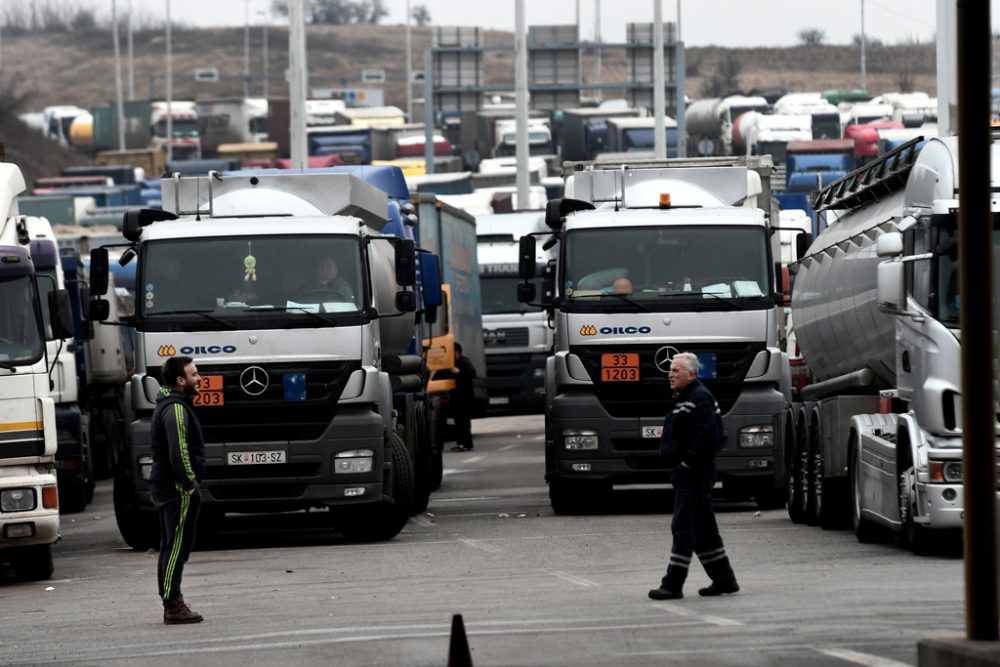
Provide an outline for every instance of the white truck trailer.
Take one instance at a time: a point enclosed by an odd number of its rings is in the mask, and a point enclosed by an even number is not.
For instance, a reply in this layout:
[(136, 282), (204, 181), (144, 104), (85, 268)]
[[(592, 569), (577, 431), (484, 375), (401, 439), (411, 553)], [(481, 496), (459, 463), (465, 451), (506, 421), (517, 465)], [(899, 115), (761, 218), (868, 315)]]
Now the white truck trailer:
[[(535, 211), (476, 216), (476, 225), (483, 315), (482, 332), (485, 349), (490, 409), (494, 411), (541, 411), (544, 406), (544, 372), (546, 360), (551, 352), (553, 335), (545, 313), (517, 301), (519, 242), (522, 235), (545, 231), (544, 211)], [(548, 259), (548, 254), (541, 250), (536, 258), (540, 274)]]
[[(833, 527), (852, 524), (859, 541), (872, 541), (887, 531), (902, 533), (916, 553), (924, 551), (946, 532), (961, 529), (963, 508), (957, 233), (958, 207), (957, 139), (930, 139), (917, 154), (918, 138), (819, 192), (813, 204), (826, 218), (826, 226), (800, 260), (793, 290), (792, 309), (796, 340), (812, 376), (792, 414), (796, 437), (786, 440), (782, 455), (791, 520)], [(993, 172), (1000, 173), (1000, 145), (993, 143)], [(994, 218), (1000, 208), (994, 201)]]
[[(700, 377), (720, 403), (727, 440), (716, 461), (724, 492), (729, 498), (755, 497), (762, 508), (784, 502), (775, 479), (774, 457), (790, 397), (787, 354), (779, 348), (783, 317), (775, 264), (780, 248), (769, 188), (770, 156), (654, 161), (631, 164), (568, 164), (567, 199), (550, 201), (545, 219), (558, 243), (554, 296), (548, 305), (555, 328), (554, 353), (546, 362), (545, 469), (553, 509), (560, 513), (594, 508), (615, 485), (667, 483), (669, 470), (658, 455), (664, 417), (674, 402), (667, 377), (671, 357), (684, 350), (696, 353), (703, 364)], [(520, 275), (527, 280), (535, 276), (534, 236), (522, 240)], [(533, 300), (536, 292), (526, 283), (519, 288), (519, 299)]]
[(72, 337), (68, 295), (64, 290), (53, 289), (48, 297), (52, 312), (47, 328), (43, 321), (39, 286), (31, 258), (29, 236), (19, 220), (16, 198), (25, 188), (23, 176), (14, 164), (0, 164), (0, 210), (4, 214), (0, 225), (0, 561), (9, 562), (19, 577), (28, 580), (49, 579), (53, 572), (52, 545), (59, 539), (59, 509), (55, 462), (57, 445), (55, 402), (51, 394), (49, 377), (55, 363), (47, 354), (46, 341)]
[[(194, 357), (202, 374), (202, 390), (194, 404), (206, 441), (206, 473), (201, 485), (205, 514), (210, 520), (228, 512), (275, 512), (328, 507), (334, 527), (352, 539), (387, 540), (397, 535), (413, 512), (416, 455), (428, 452), (434, 415), (426, 411), (420, 348), (414, 352), (417, 265), (409, 222), (390, 218), (387, 194), (349, 174), (297, 172), (279, 173), (238, 172), (163, 180), (164, 211), (139, 210), (126, 215), (123, 232), (138, 253), (136, 327), (137, 369), (126, 393), (128, 436), (114, 486), (115, 515), (124, 540), (136, 549), (147, 549), (158, 537), (147, 485), (151, 466), (150, 417), (163, 359), (177, 354)], [(440, 279), (436, 257), (421, 252), (424, 303), (440, 303)], [(330, 277), (329, 260), (336, 262), (335, 276)]]

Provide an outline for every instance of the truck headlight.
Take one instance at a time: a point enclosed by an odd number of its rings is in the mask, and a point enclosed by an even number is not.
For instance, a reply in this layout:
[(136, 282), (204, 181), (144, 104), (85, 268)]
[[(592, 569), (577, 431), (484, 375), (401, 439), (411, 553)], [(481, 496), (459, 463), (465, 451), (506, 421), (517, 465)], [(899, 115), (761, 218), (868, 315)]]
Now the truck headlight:
[(19, 488), (5, 490), (0, 493), (0, 510), (7, 512), (17, 512), (34, 510), (37, 504), (35, 490), (31, 488)]
[(152, 457), (145, 456), (139, 457), (138, 461), (140, 477), (143, 481), (149, 481), (151, 475), (151, 471), (153, 463)]
[(774, 446), (773, 426), (769, 425), (755, 425), (741, 428), (739, 434), (739, 446), (742, 448), (763, 448)]
[(934, 482), (949, 483), (961, 483), (963, 479), (963, 465), (961, 461), (928, 461), (930, 481)]
[(568, 450), (597, 450), (599, 446), (599, 439), (596, 432), (588, 430), (582, 430), (566, 429), (562, 433), (564, 448)]
[(342, 473), (349, 474), (372, 472), (374, 456), (373, 450), (367, 449), (351, 450), (337, 453), (334, 457), (334, 474)]

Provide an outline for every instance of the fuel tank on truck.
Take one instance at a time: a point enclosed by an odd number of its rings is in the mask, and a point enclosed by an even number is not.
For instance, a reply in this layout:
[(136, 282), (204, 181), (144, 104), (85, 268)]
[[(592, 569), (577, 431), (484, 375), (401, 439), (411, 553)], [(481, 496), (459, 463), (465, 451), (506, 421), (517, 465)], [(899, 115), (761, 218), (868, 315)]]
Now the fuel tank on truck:
[[(798, 266), (792, 298), (792, 315), (797, 344), (816, 382), (822, 382), (868, 368), (875, 374), (877, 387), (884, 388), (895, 386), (895, 326), (892, 316), (879, 312), (877, 304), (877, 266), (884, 260), (876, 255), (876, 238), (884, 232), (896, 231), (903, 210), (904, 192), (900, 190), (875, 202), (849, 212), (826, 211), (828, 225), (815, 240)], [(830, 224), (839, 212), (841, 217)]]

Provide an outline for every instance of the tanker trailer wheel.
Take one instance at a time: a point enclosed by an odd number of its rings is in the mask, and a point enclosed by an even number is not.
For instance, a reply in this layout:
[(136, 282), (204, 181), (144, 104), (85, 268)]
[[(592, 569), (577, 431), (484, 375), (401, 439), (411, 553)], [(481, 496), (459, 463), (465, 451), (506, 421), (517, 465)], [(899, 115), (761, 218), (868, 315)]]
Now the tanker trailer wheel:
[(806, 470), (807, 484), (805, 491), (807, 496), (805, 521), (810, 525), (819, 525), (823, 502), (823, 463), (820, 439), (818, 414), (807, 427), (808, 436), (806, 445), (807, 457), (807, 466)]
[(850, 467), (849, 474), (852, 511), (852, 524), (858, 542), (864, 544), (878, 542), (882, 535), (880, 527), (869, 519), (865, 518), (861, 512), (862, 503), (861, 494), (861, 458), (857, 435), (852, 431), (849, 442), (849, 455)]
[(352, 506), (337, 509), (334, 520), (337, 528), (344, 536), (353, 541), (368, 542), (392, 540), (402, 530), (412, 513), (414, 481), (413, 466), (404, 442), (396, 433), (391, 433), (389, 439), (392, 461), (392, 472), (390, 480), (393, 502), (381, 501), (370, 505)]
[(22, 547), (16, 550), (16, 556), (12, 558), (14, 572), (18, 579), (28, 582), (50, 580), (54, 571), (54, 565), (51, 544)]
[(115, 475), (113, 483), (113, 498), (116, 522), (123, 540), (133, 549), (143, 551), (159, 546), (159, 519), (155, 512), (144, 511), (137, 508), (130, 477), (120, 473)]
[(795, 523), (802, 523), (806, 522), (808, 497), (808, 464), (807, 437), (804, 423), (805, 417), (801, 415), (794, 430), (794, 438), (789, 441), (791, 455), (786, 468), (786, 490), (789, 518)]
[[(411, 418), (407, 420), (406, 428), (410, 430), (415, 442), (414, 451), (414, 477), (415, 481), (412, 505), (412, 515), (425, 511), (428, 505), (431, 492), (431, 481), (433, 448), (429, 440), (429, 435), (426, 431), (426, 421), (424, 417), (424, 407), (422, 403), (417, 402), (414, 407), (414, 413)], [(405, 441), (405, 433), (399, 435)]]

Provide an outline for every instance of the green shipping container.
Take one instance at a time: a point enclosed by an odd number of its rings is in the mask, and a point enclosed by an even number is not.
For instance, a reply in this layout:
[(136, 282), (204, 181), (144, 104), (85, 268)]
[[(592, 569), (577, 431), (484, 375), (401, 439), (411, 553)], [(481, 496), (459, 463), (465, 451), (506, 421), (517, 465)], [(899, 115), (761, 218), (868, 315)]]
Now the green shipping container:
[(58, 195), (56, 196), (23, 196), (18, 198), (19, 214), (31, 216), (44, 217), (53, 225), (72, 225), (76, 223), (75, 216), (74, 197)]
[[(151, 105), (149, 101), (129, 101), (124, 103), (125, 131), (125, 149), (143, 149), (149, 147), (151, 139), (150, 121), (151, 111)], [(94, 149), (98, 151), (118, 149), (117, 114), (116, 105), (111, 104), (92, 108)]]

